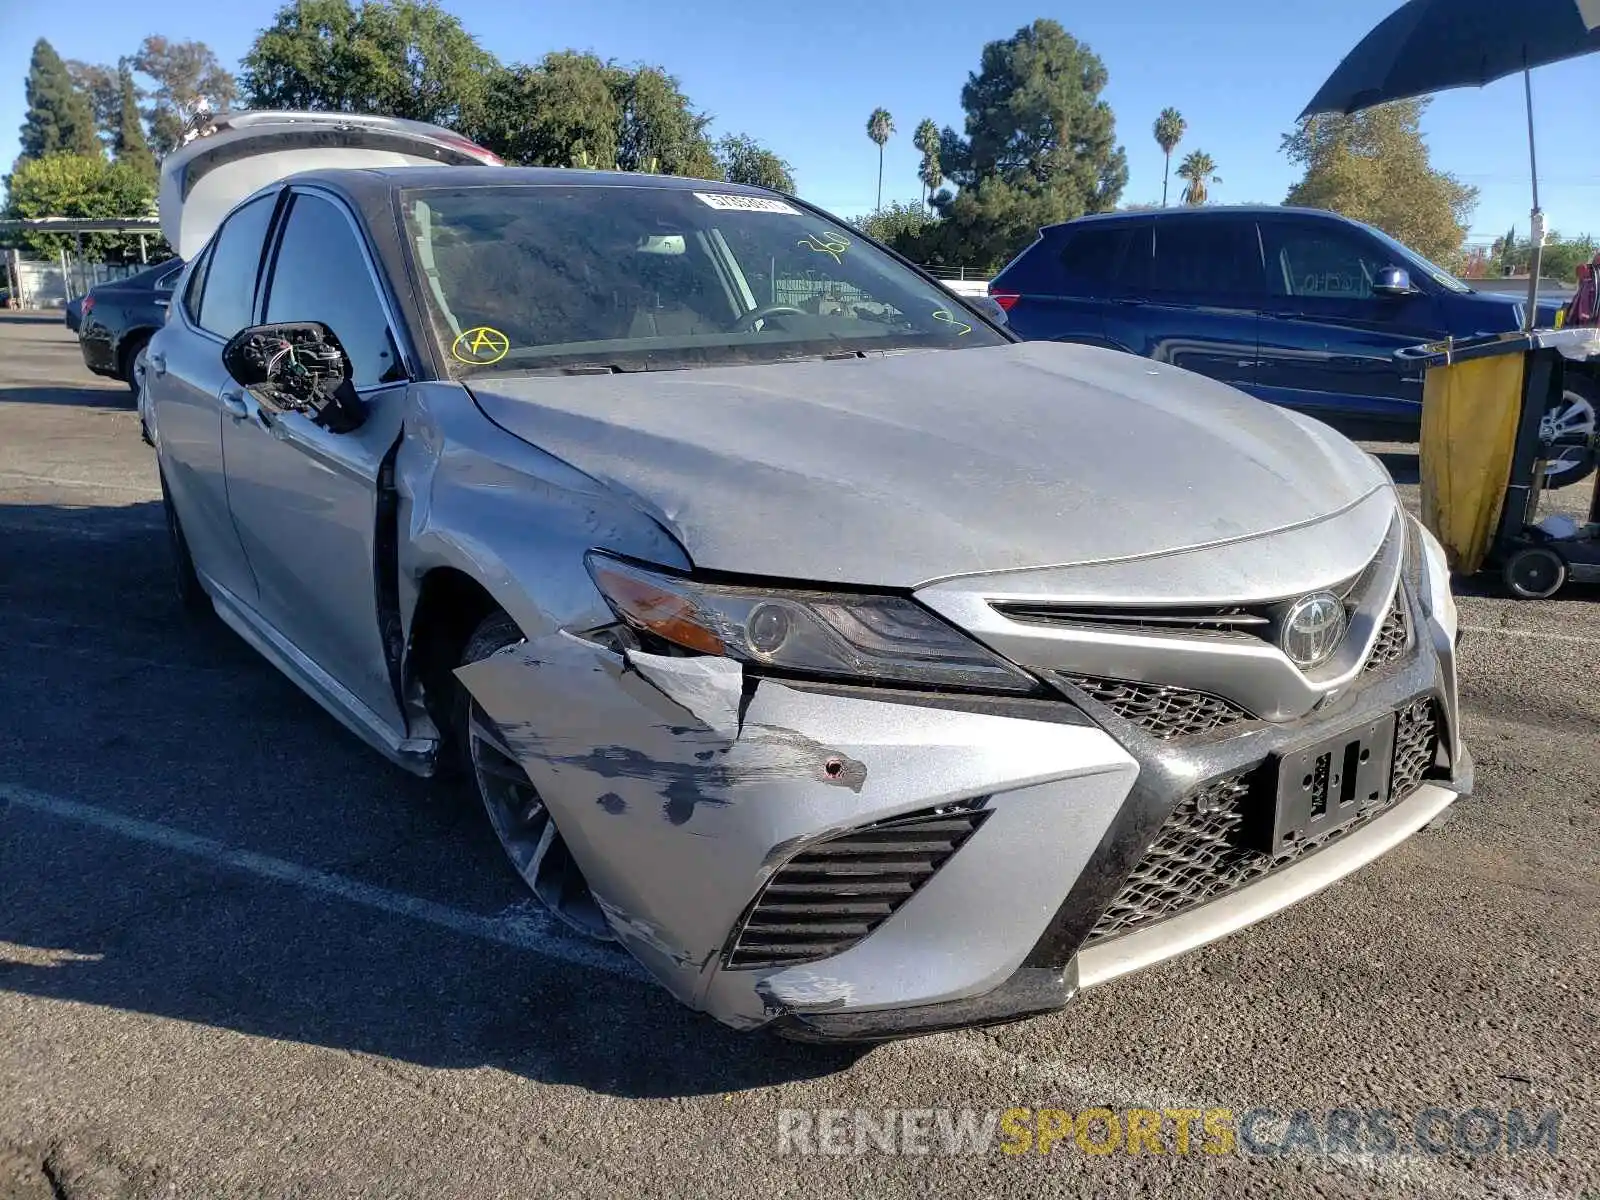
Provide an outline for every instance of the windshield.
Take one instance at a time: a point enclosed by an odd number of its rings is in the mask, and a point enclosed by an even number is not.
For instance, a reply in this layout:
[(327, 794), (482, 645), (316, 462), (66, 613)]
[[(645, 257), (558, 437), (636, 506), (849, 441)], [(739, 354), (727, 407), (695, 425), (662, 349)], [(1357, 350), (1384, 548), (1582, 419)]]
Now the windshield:
[(1385, 246), (1398, 255), (1402, 261), (1424, 272), (1430, 279), (1449, 290), (1461, 293), (1469, 293), (1474, 290), (1467, 284), (1442, 268), (1422, 257), (1419, 253), (1380, 230), (1373, 228), (1373, 232)]
[(925, 281), (845, 227), (783, 200), (725, 192), (631, 185), (530, 185), (413, 189), (401, 194), (404, 218), (435, 334), (453, 374), (542, 369), (646, 370), (900, 349), (991, 346), (1006, 340), (937, 285)]

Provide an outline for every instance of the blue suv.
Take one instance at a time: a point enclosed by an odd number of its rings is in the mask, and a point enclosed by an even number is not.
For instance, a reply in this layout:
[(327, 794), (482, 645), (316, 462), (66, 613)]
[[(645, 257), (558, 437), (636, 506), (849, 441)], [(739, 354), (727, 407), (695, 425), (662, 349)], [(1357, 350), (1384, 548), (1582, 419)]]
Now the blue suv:
[[(1077, 342), (1121, 349), (1212, 376), (1265, 400), (1343, 425), (1358, 424), (1366, 436), (1415, 439), (1420, 427), (1422, 371), (1395, 363), (1393, 350), (1449, 336), (1461, 337), (1520, 329), (1526, 297), (1480, 293), (1375, 228), (1322, 210), (1259, 206), (1180, 209), (1092, 216), (1048, 227), (989, 284), (990, 295), (1007, 310), (1010, 327), (1024, 338)], [(1554, 419), (1593, 426), (1599, 389), (1590, 378), (1575, 377)], [(1559, 303), (1540, 304), (1539, 325), (1553, 325)]]

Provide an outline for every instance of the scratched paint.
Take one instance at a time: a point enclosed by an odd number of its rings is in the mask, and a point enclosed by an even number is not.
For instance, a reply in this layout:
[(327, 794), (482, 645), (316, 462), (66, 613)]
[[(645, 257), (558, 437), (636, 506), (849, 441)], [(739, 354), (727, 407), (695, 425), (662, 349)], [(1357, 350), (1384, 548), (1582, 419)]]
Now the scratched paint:
[[(747, 722), (744, 715), (761, 682), (748, 678), (738, 662), (714, 657), (669, 657), (630, 651), (620, 657), (567, 633), (515, 646), (483, 662), (462, 668), (457, 674), (493, 720), (507, 748), (520, 762), (539, 761), (558, 773), (577, 771), (603, 781), (643, 781), (659, 796), (661, 816), (672, 825), (688, 824), (700, 808), (726, 806), (739, 788), (771, 781), (811, 781), (860, 793), (868, 775), (864, 762), (793, 729)], [(614, 721), (599, 712), (578, 730), (566, 727), (548, 707), (560, 699), (538, 687), (540, 671), (569, 670), (584, 659), (616, 685), (610, 700), (631, 712), (618, 712)], [(601, 808), (615, 816), (629, 812), (629, 801), (619, 788), (611, 787), (601, 796)], [(594, 740), (595, 730), (629, 730), (629, 742)], [(641, 725), (636, 715), (641, 707), (655, 718)]]

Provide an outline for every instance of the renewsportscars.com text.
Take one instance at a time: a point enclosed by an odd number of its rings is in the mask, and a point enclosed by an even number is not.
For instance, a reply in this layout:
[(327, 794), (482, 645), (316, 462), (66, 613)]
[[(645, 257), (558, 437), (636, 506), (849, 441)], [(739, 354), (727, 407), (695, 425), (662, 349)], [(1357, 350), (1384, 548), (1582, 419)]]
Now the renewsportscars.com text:
[(1558, 1153), (1560, 1113), (1553, 1109), (1538, 1111), (1432, 1107), (1409, 1113), (1378, 1107), (1282, 1110), (1271, 1108), (1093, 1108), (1080, 1110), (1016, 1107), (1003, 1110), (943, 1109), (780, 1109), (777, 1125), (778, 1154), (825, 1155), (889, 1154), (894, 1155), (1045, 1155), (1055, 1153), (1154, 1155), (1338, 1156)]

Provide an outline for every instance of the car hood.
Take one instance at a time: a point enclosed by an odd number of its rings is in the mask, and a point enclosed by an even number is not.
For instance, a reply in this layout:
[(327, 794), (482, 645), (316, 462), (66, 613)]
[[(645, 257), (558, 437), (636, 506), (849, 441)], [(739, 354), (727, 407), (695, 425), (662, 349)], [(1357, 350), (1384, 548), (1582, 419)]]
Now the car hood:
[(1167, 365), (1108, 350), (1037, 342), (959, 351), (913, 351), (851, 359), (595, 376), (480, 377), (469, 384), (484, 413), (502, 428), (630, 496), (672, 532), (698, 568), (795, 580), (908, 588), (955, 575), (1106, 561), (1258, 536), (1336, 515), (1389, 480), (1369, 456), (1322, 424), (1257, 402), (1232, 388)]
[[(1451, 334), (1458, 337), (1509, 331), (1520, 329), (1523, 323), (1527, 294), (1525, 289), (1519, 294), (1508, 292), (1476, 292), (1454, 296), (1457, 319), (1452, 322)], [(1551, 328), (1557, 314), (1567, 301), (1565, 297), (1541, 295), (1537, 302), (1536, 325), (1541, 328)]]

